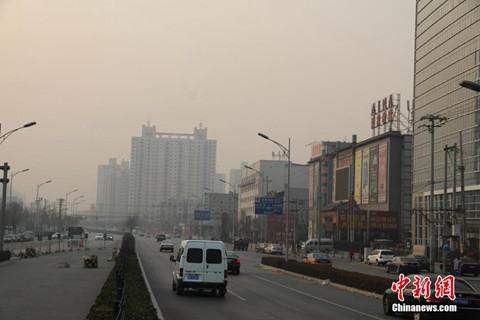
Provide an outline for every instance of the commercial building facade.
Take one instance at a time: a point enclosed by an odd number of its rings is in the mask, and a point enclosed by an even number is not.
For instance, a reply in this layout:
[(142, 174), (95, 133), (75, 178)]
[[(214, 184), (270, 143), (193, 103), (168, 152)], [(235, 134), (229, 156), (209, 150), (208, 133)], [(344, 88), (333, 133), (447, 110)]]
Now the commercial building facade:
[(463, 1), (440, 1), (418, 0), (416, 8), (415, 55), (413, 138), (413, 204), (412, 233), (414, 244), (421, 245), (432, 245), (436, 248), (441, 248), (447, 241), (453, 250), (475, 250), (478, 254), (480, 222), (480, 98), (478, 93), (458, 86), (461, 80), (480, 81), (480, 2), (475, 0)]

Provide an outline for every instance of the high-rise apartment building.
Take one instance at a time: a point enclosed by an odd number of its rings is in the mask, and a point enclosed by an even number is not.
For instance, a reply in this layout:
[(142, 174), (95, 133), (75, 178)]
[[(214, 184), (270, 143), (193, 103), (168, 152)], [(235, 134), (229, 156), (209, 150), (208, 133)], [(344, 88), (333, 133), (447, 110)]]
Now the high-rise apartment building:
[(414, 98), (413, 171), (413, 199), (412, 234), (414, 245), (432, 245), (437, 249), (448, 243), (453, 251), (471, 250), (477, 253), (479, 247), (480, 209), (480, 98), (478, 93), (459, 86), (461, 80), (480, 81), (480, 1), (474, 0), (435, 1), (427, 0), (418, 0), (416, 7)]
[(131, 174), (128, 211), (134, 215), (141, 215), (152, 222), (162, 221), (162, 217), (155, 217), (155, 212), (164, 212), (160, 206), (165, 203), (182, 202), (188, 203), (203, 195), (205, 188), (213, 189), (216, 176), (216, 140), (207, 140), (207, 128), (200, 127), (193, 130), (193, 134), (157, 132), (155, 126), (143, 125), (141, 137), (132, 137), (131, 146)]
[(111, 221), (116, 220), (125, 220), (128, 215), (127, 209), (128, 207), (128, 194), (129, 172), (129, 162), (124, 160), (119, 165), (116, 158), (110, 158), (107, 165), (99, 165), (98, 169), (97, 186), (97, 214), (103, 219), (107, 219)]

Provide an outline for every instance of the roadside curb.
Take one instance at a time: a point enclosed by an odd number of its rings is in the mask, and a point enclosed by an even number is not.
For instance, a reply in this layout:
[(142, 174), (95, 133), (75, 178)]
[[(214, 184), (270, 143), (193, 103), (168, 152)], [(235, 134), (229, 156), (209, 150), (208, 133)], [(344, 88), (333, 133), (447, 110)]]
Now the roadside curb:
[(280, 272), (284, 273), (303, 279), (308, 280), (321, 285), (327, 285), (341, 289), (371, 297), (381, 300), (382, 299), (382, 295), (367, 291), (362, 290), (331, 282), (329, 279), (321, 279), (307, 276), (282, 269), (269, 266), (263, 264), (259, 264), (260, 267), (266, 270), (270, 270), (276, 272)]

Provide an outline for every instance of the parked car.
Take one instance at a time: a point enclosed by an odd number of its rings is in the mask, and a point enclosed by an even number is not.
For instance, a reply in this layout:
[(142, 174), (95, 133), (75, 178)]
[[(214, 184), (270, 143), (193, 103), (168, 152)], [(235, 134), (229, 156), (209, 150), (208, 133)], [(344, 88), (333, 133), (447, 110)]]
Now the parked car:
[(380, 249), (379, 249), (372, 251), (367, 257), (367, 262), (369, 265), (373, 263), (375, 263), (377, 266), (384, 265), (391, 261), (394, 256), (394, 255), (392, 250)]
[(307, 254), (307, 256), (302, 261), (310, 264), (330, 264), (333, 262), (332, 261), (329, 256), (325, 253), (321, 252), (314, 252)]
[(3, 243), (14, 242), (15, 242), (15, 238), (11, 235), (13, 234), (5, 234), (4, 237), (3, 241), (5, 242)]
[(406, 257), (414, 258), (419, 265), (421, 270), (425, 270), (428, 272), (430, 272), (430, 262), (427, 256), (423, 255), (413, 254), (411, 254)]
[(172, 241), (168, 239), (164, 240), (163, 240), (160, 245), (160, 252), (165, 251), (169, 251), (173, 253), (174, 251), (174, 245)]
[(241, 263), (238, 255), (233, 251), (227, 251), (227, 257), (228, 267), (228, 271), (232, 273), (233, 274), (237, 274), (237, 276), (240, 272), (240, 267)]
[(476, 278), (480, 273), (480, 263), (476, 262), (476, 261), (469, 257), (462, 257), (459, 264), (460, 272), (460, 273), (463, 277), (464, 274), (473, 274)]
[(104, 238), (102, 233), (97, 233), (95, 236), (94, 240), (103, 240)]
[[(480, 319), (480, 294), (465, 280), (456, 276), (454, 284), (455, 290), (455, 298), (453, 301), (447, 296), (436, 298), (435, 293), (436, 288), (435, 284), (436, 282), (435, 278), (430, 278), (430, 297), (426, 298), (421, 294), (419, 298), (415, 298), (413, 295), (415, 276), (419, 277), (423, 280), (425, 276), (419, 275), (410, 275), (405, 278), (409, 278), (409, 282), (403, 291), (404, 300), (402, 303), (398, 298), (398, 292), (394, 291), (390, 288), (387, 288), (384, 293), (382, 298), (383, 310), (386, 315), (395, 315), (392, 306), (395, 303), (401, 303), (405, 305), (416, 305), (420, 304), (440, 306), (441, 305), (457, 305), (457, 312), (446, 313), (445, 316), (449, 319)], [(426, 315), (421, 313), (414, 313), (414, 319), (424, 319)], [(440, 314), (434, 314), (435, 317)]]
[(264, 252), (270, 254), (283, 254), (283, 247), (279, 244), (267, 244), (269, 245), (265, 246)]
[(405, 274), (418, 274), (420, 271), (420, 267), (416, 260), (414, 258), (405, 256), (394, 256), (391, 261), (387, 263), (385, 268), (387, 273), (392, 272), (394, 272), (398, 274), (402, 273)]
[(269, 244), (267, 243), (263, 243), (259, 242), (261, 243), (257, 243), (255, 247), (257, 253), (264, 253), (265, 246)]

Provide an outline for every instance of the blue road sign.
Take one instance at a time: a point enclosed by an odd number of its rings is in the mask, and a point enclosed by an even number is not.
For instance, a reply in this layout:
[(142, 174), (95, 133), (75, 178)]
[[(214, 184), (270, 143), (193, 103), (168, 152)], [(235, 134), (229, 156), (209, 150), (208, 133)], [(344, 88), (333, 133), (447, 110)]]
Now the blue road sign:
[(210, 211), (202, 210), (195, 210), (194, 213), (194, 220), (210, 220)]
[(283, 214), (283, 198), (275, 197), (256, 197), (255, 200), (255, 214), (262, 215), (270, 215)]

